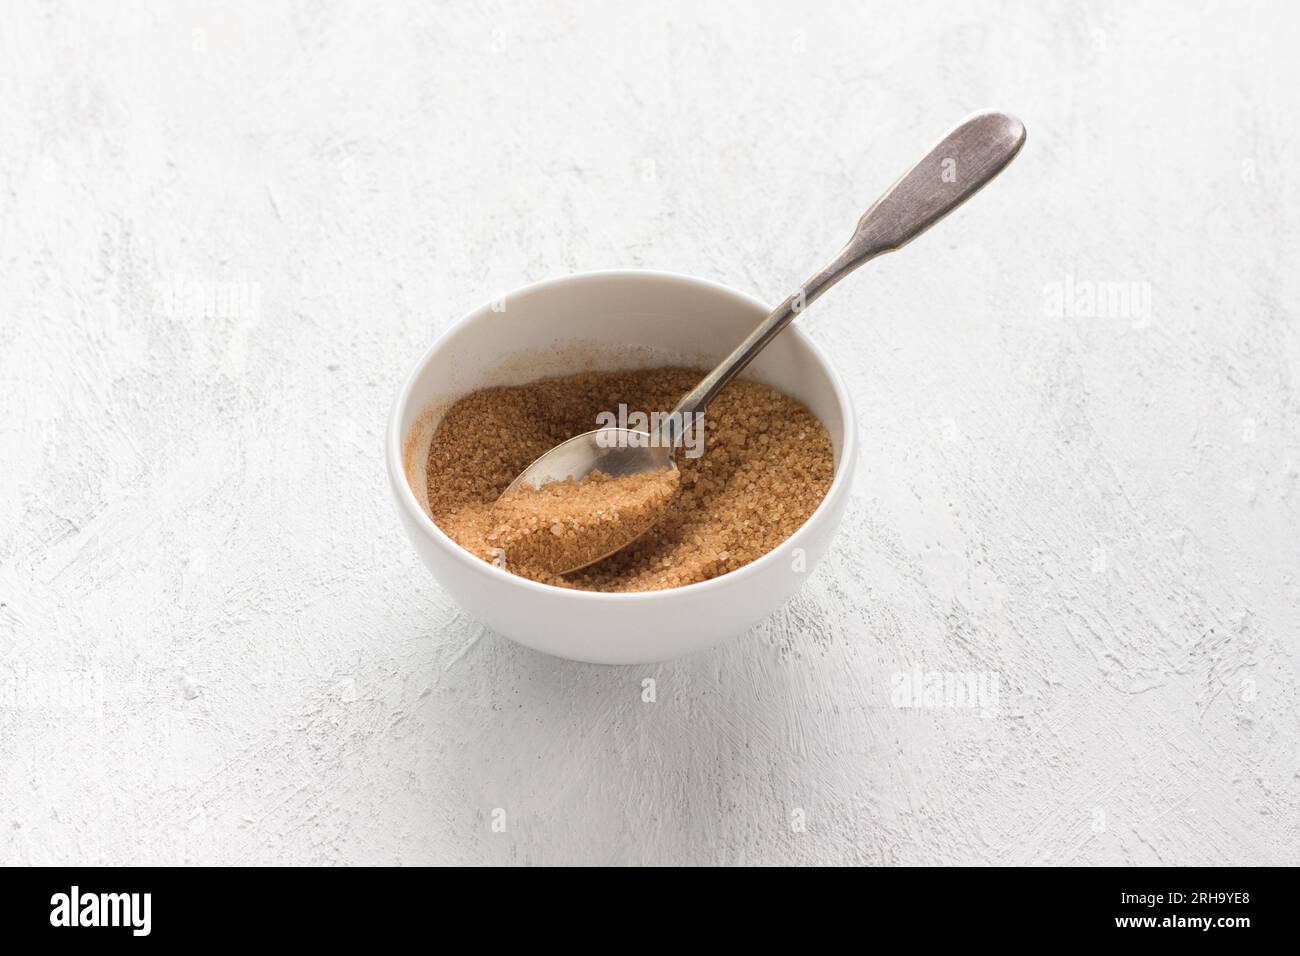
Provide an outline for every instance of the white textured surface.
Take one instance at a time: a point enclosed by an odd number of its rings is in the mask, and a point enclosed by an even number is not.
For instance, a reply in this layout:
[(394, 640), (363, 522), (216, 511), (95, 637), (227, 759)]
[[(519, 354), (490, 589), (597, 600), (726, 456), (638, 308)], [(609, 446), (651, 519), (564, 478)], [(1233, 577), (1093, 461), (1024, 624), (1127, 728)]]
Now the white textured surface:
[[(7, 11), (0, 44), (0, 860), (7, 862), (463, 862), (1300, 863), (1298, 636), (1300, 468), (1296, 5), (849, 3), (803, 12), (780, 5), (327, 5), (21, 4)], [(700, 274), (777, 301), (836, 248), (870, 200), (954, 120), (983, 105), (1020, 113), (1031, 133), (1024, 154), (987, 194), (907, 250), (872, 265), (809, 312), (807, 328), (839, 357), (863, 419), (864, 467), (837, 550), (781, 615), (715, 652), (655, 668), (609, 669), (548, 659), (485, 633), (438, 592), (402, 536), (385, 485), (381, 429), (400, 378), (437, 331), (497, 292), (567, 271), (634, 265)], [(913, 668), (997, 681), (997, 710), (894, 707), (893, 674)], [(1052, 302), (1065, 283), (1135, 283), (1137, 313)]]

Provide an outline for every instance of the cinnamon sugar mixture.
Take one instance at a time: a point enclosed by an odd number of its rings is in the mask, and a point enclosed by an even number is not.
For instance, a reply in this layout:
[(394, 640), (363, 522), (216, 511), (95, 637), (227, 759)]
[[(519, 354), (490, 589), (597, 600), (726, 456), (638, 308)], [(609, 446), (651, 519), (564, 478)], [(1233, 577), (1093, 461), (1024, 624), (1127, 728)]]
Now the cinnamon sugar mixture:
[[(566, 587), (600, 591), (646, 591), (695, 584), (741, 567), (780, 545), (812, 514), (829, 488), (835, 470), (829, 436), (820, 422), (799, 402), (772, 387), (746, 380), (734, 380), (712, 403), (706, 417), (703, 456), (693, 459), (678, 453), (676, 481), (668, 471), (615, 479), (604, 476), (550, 484), (494, 505), (507, 486), (532, 461), (562, 441), (597, 427), (597, 413), (626, 408), (646, 412), (667, 411), (706, 374), (697, 368), (662, 368), (636, 371), (594, 372), (539, 380), (520, 386), (481, 389), (459, 400), (445, 414), (434, 435), (429, 452), (427, 494), (432, 517), (444, 532), (476, 556), (534, 580)], [(598, 554), (602, 535), (615, 535), (613, 528), (662, 511), (663, 515), (641, 538), (607, 558), (567, 575), (555, 574), (573, 555)], [(661, 506), (665, 494), (674, 496), (665, 509)]]

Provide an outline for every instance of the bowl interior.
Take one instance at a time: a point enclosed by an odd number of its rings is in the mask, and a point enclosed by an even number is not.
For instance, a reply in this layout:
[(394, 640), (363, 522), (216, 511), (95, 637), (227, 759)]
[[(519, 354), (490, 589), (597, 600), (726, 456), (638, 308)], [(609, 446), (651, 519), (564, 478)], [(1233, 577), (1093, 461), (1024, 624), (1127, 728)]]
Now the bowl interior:
[[(436, 342), (417, 367), (398, 402), (403, 473), (411, 493), (427, 516), (426, 465), (430, 440), (445, 409), (470, 391), (487, 386), (519, 384), (542, 377), (587, 371), (689, 365), (710, 368), (733, 349), (769, 311), (763, 303), (711, 282), (657, 273), (621, 272), (579, 275), (530, 286), (473, 312)], [(842, 460), (847, 412), (836, 377), (810, 340), (792, 328), (773, 341), (745, 372), (745, 377), (769, 384), (799, 399), (829, 429), (838, 470)]]

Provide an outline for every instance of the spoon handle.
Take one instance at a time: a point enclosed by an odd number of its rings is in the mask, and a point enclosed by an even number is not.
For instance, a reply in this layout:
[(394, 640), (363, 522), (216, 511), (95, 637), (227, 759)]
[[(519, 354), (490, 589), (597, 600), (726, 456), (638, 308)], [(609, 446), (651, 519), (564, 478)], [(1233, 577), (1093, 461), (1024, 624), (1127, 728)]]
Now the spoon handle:
[(852, 238), (832, 262), (774, 310), (728, 357), (677, 404), (671, 420), (675, 423), (689, 423), (695, 413), (703, 412), (714, 397), (759, 354), (798, 314), (834, 284), (861, 265), (879, 255), (899, 249), (962, 204), (996, 176), (1017, 155), (1026, 138), (1025, 128), (1014, 116), (988, 110), (969, 116), (881, 196), (863, 215)]

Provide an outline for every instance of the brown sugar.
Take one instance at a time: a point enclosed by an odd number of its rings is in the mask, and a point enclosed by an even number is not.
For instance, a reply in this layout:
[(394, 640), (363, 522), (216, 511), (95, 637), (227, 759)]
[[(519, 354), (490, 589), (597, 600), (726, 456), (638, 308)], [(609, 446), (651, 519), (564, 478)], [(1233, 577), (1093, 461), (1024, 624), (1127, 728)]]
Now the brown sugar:
[[(734, 380), (713, 402), (706, 417), (702, 456), (688, 459), (679, 448), (676, 486), (662, 517), (631, 545), (573, 573), (557, 575), (555, 559), (567, 546), (582, 550), (584, 537), (603, 528), (574, 498), (607, 501), (631, 492), (613, 522), (636, 520), (637, 511), (666, 490), (661, 485), (627, 486), (607, 478), (542, 486), (540, 498), (522, 497), (504, 512), (493, 506), (511, 481), (538, 457), (562, 441), (600, 426), (596, 415), (626, 409), (648, 413), (668, 410), (706, 374), (701, 369), (660, 368), (634, 371), (591, 372), (472, 392), (449, 408), (435, 432), (429, 452), (427, 496), (433, 520), (455, 541), (479, 558), (535, 580), (566, 587), (599, 591), (649, 591), (697, 583), (737, 569), (777, 547), (805, 522), (827, 493), (834, 473), (832, 446), (826, 429), (801, 403), (776, 389), (750, 380)], [(558, 536), (542, 521), (544, 511), (559, 508), (567, 516)], [(535, 528), (528, 513), (530, 499), (538, 509)], [(565, 544), (567, 530), (575, 537)]]
[(500, 565), (516, 573), (541, 580), (581, 568), (619, 549), (654, 524), (671, 504), (679, 483), (679, 472), (674, 467), (614, 477), (597, 470), (579, 481), (570, 479), (509, 491), (492, 508), (486, 542), (496, 550)]

